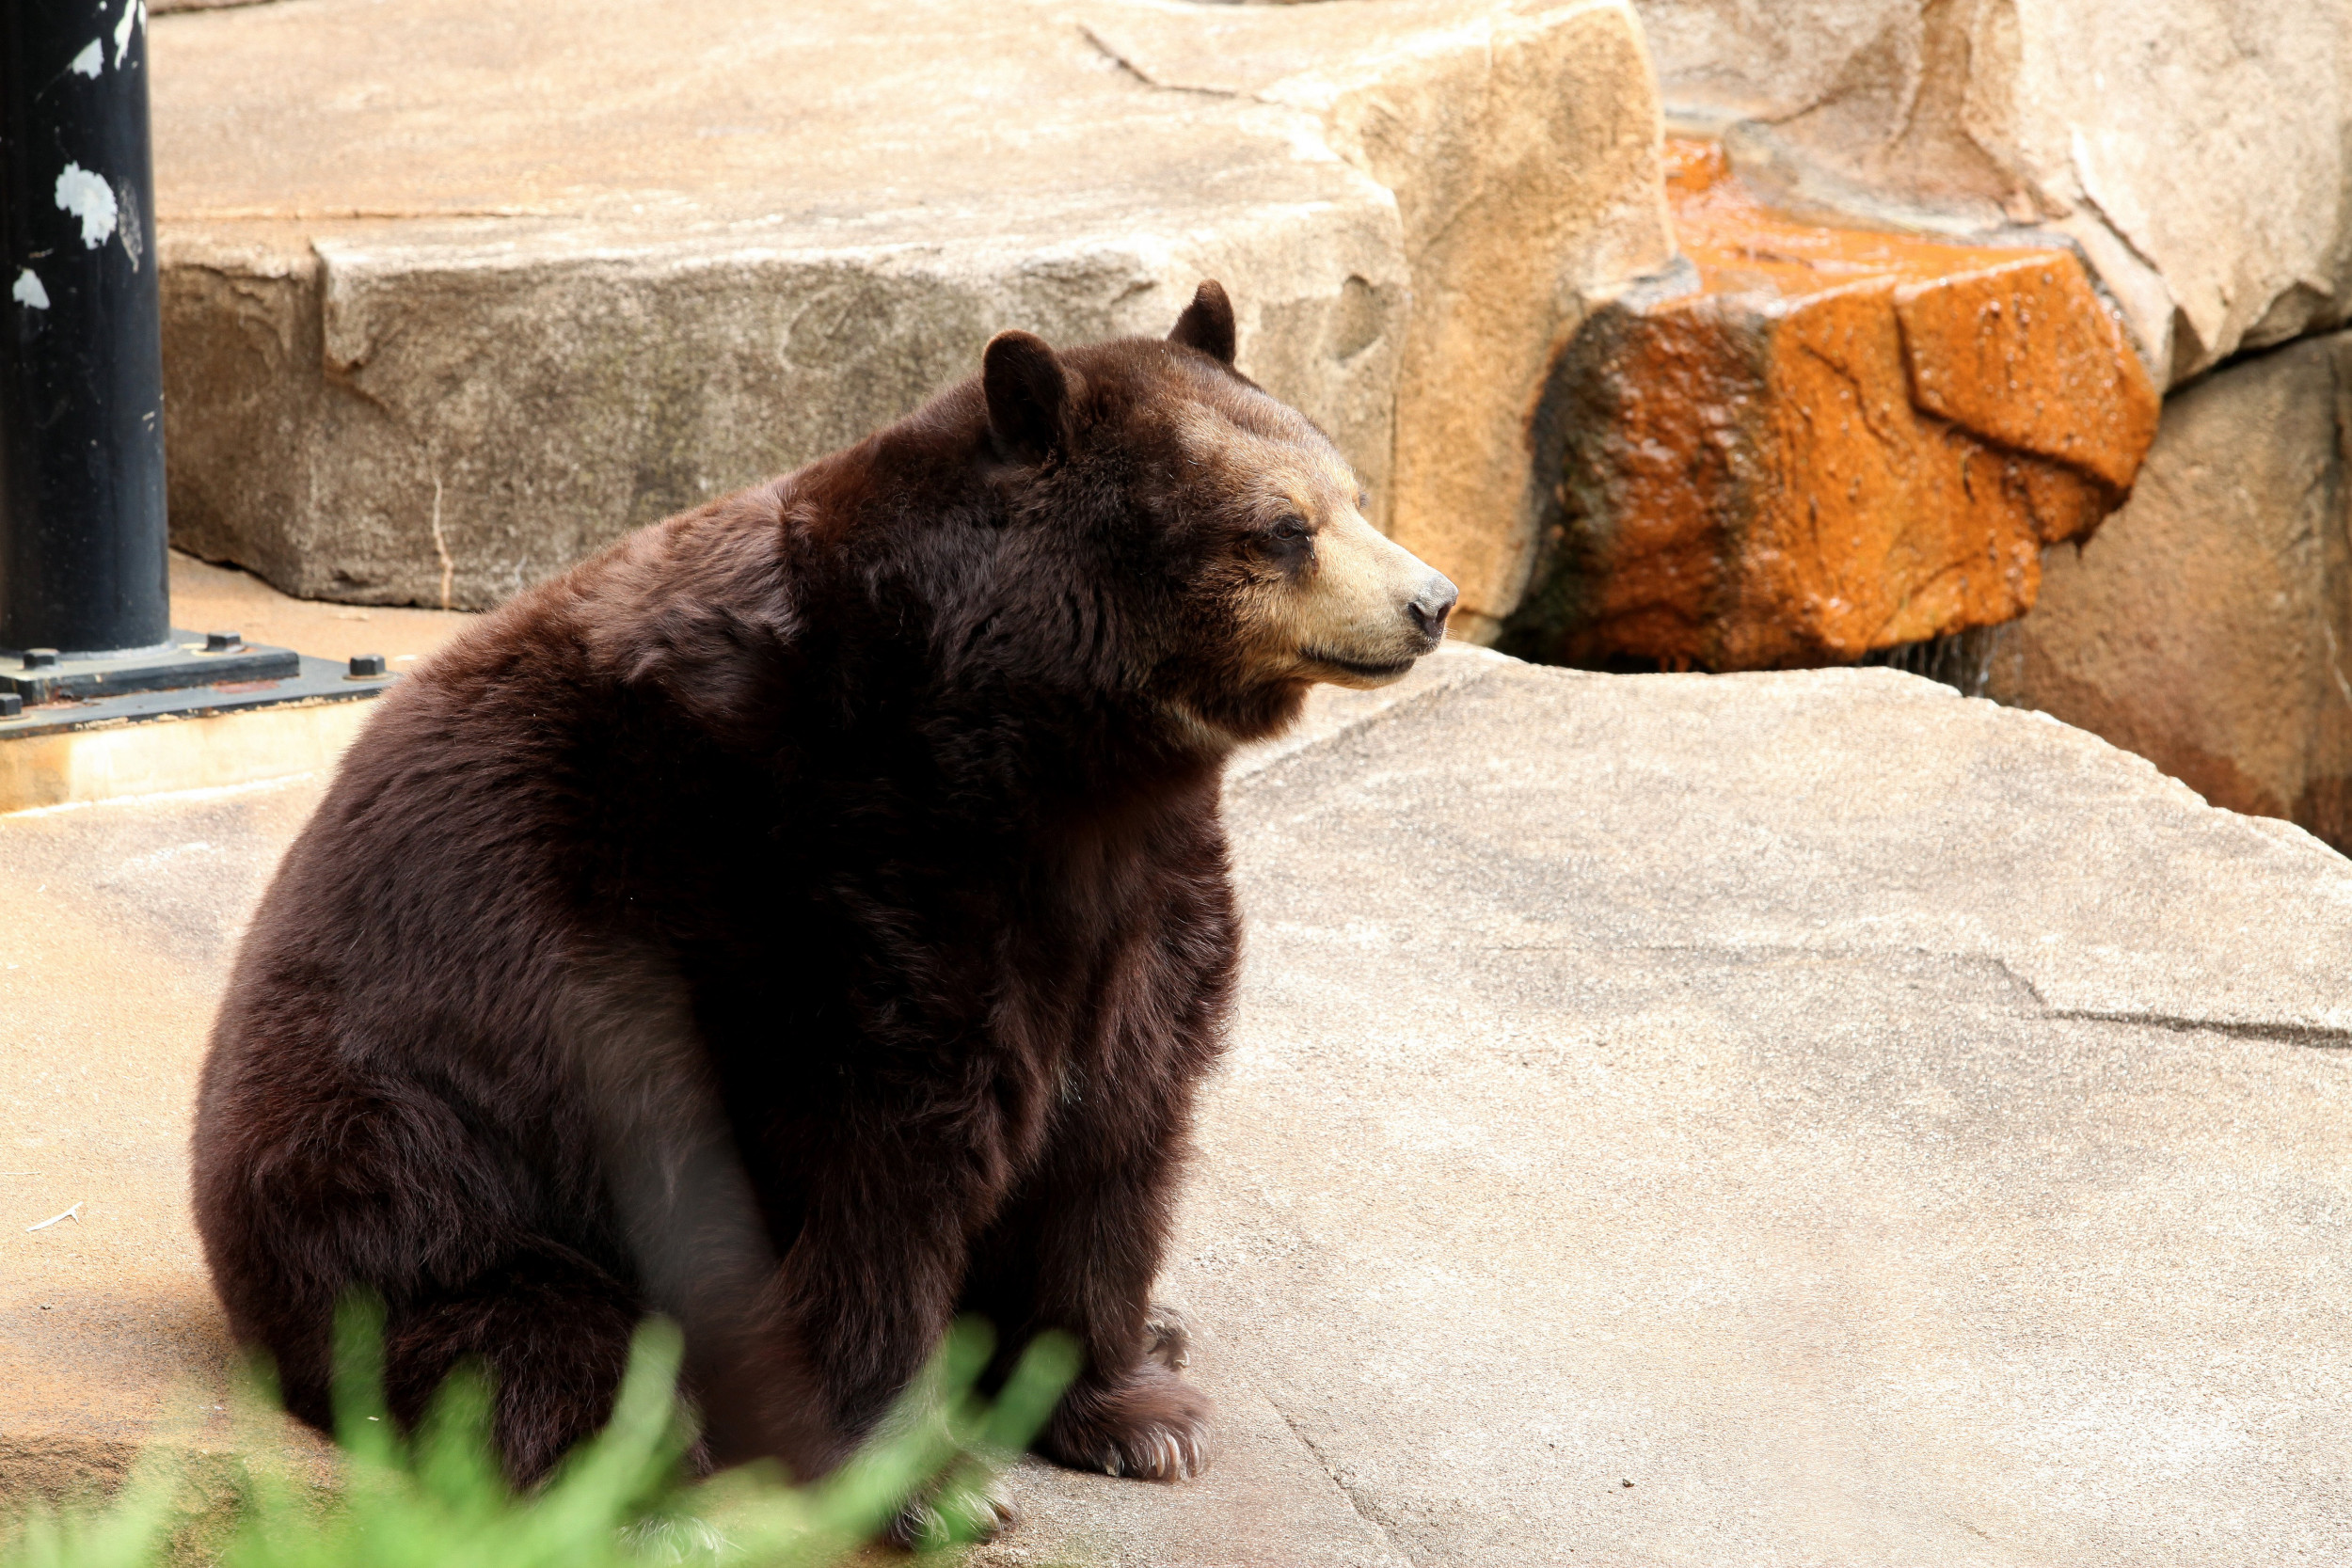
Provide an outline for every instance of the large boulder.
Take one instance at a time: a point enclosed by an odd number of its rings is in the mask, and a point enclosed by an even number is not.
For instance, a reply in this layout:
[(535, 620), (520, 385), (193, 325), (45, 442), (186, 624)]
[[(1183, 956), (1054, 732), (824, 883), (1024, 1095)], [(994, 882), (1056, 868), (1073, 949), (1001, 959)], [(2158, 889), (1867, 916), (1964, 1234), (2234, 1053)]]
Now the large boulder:
[(1638, 0), (1671, 106), (1770, 128), (1752, 141), (1763, 162), (1776, 150), (1794, 155), (1793, 183), (1829, 205), (1867, 208), (1912, 200), (1932, 210), (1917, 221), (1979, 227), (2044, 220), (2073, 235), (2124, 309), (2163, 378), (2177, 383), (2233, 354), (2345, 321), (2352, 305), (2352, 0), (1831, 0), (1797, 8), (1757, 7), (1745, 0)]
[(292, 593), (373, 603), (487, 605), (639, 525), (841, 446), (970, 371), (991, 332), (1018, 325), (1061, 341), (1166, 329), (1200, 277), (1221, 277), (1239, 305), (1243, 366), (1332, 431), (1397, 531), (1463, 580), (1471, 612), (1507, 610), (1530, 555), (1534, 459), (1526, 423), (1549, 361), (1593, 295), (1671, 254), (1657, 186), (1657, 99), (1631, 12), (1613, 0), (1547, 8), (1492, 0), (1261, 12), (1172, 11), (1134, 0), (972, 7), (920, 0), (780, 8), (755, 0), (599, 0), (552, 10), (519, 0), (313, 1), (162, 18), (152, 38), (174, 540), (198, 554), (249, 565)]
[(2041, 606), (1994, 640), (1986, 690), (2002, 701), (2042, 709), (2145, 756), (2220, 806), (2296, 821), (2328, 842), (2352, 851), (2352, 332), (2291, 344), (2217, 372), (2172, 397), (2131, 501), (2077, 551), (2054, 551), (2044, 560)]
[(2157, 396), (2139, 360), (2070, 251), (1961, 245), (1796, 222), (1754, 200), (1713, 143), (1669, 142), (1671, 209), (1687, 264), (1678, 274), (1626, 292), (1591, 317), (1554, 379), (1554, 409), (1565, 456), (1562, 501), (1534, 585), (1505, 630), (1503, 645), (1528, 657), (1589, 665), (1629, 660), (1670, 668), (1744, 669), (1849, 662), (1877, 651), (2011, 620), (2034, 605), (2044, 546), (2086, 536), (2127, 494), (2158, 420)]

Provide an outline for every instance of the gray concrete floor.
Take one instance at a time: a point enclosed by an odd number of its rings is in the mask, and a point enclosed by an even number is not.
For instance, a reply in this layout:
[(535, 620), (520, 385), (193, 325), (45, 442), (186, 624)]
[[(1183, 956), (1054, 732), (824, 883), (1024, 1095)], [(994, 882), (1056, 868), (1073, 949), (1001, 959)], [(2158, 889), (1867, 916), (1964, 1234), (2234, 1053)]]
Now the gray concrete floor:
[[(1199, 1373), (1221, 1402), (1222, 1461), (1203, 1481), (1169, 1489), (1023, 1467), (1027, 1524), (976, 1560), (989, 1564), (2205, 1563), (2343, 1560), (2352, 1541), (2352, 1263), (2347, 1263), (2352, 1019), (2338, 956), (2352, 950), (2352, 863), (2285, 826), (2213, 810), (2143, 763), (2068, 728), (1886, 672), (1722, 677), (1586, 676), (1453, 649), (1392, 693), (1327, 695), (1303, 734), (1238, 766), (1229, 795), (1249, 954), (1232, 1053), (1212, 1092), (1166, 1291), (1199, 1325)], [(0, 818), (0, 1488), (103, 1472), (169, 1412), (199, 1439), (225, 1350), (183, 1210), (186, 1097), (235, 933), (321, 784), (320, 780)], [(78, 1200), (77, 1219), (25, 1231)]]

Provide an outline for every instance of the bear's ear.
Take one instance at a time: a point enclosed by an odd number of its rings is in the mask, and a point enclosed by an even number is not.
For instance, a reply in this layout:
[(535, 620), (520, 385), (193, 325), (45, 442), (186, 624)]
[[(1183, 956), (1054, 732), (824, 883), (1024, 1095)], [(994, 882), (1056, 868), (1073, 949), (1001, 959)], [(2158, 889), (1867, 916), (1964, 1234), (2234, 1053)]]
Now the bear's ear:
[(1070, 391), (1066, 372), (1051, 347), (1035, 334), (1009, 329), (993, 337), (984, 351), (983, 382), (991, 429), (1007, 454), (1034, 464), (1067, 446)]
[(1200, 285), (1190, 305), (1184, 309), (1169, 334), (1168, 341), (1196, 349), (1230, 366), (1234, 362), (1236, 348), (1236, 329), (1232, 305), (1222, 286), (1215, 280), (1205, 280)]

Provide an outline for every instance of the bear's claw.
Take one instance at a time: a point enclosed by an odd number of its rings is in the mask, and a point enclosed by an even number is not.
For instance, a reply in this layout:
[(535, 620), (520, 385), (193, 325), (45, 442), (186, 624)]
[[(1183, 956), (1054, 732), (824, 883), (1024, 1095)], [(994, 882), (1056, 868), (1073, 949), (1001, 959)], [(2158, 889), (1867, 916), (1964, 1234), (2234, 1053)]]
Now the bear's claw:
[(1206, 1467), (1208, 1455), (1204, 1431), (1195, 1428), (1152, 1427), (1106, 1442), (1094, 1467), (1111, 1476), (1167, 1482), (1192, 1479)]
[(1145, 1354), (1171, 1371), (1180, 1371), (1190, 1365), (1190, 1333), (1187, 1320), (1178, 1308), (1161, 1304), (1152, 1304), (1145, 1321)]
[(1018, 1526), (1019, 1507), (1002, 1491), (1000, 1482), (993, 1480), (979, 1484), (963, 1480), (910, 1498), (899, 1510), (885, 1533), (890, 1543), (909, 1551), (930, 1551), (960, 1544), (991, 1541)]
[(1146, 1359), (1128, 1381), (1111, 1386), (1078, 1390), (1065, 1398), (1039, 1446), (1048, 1456), (1069, 1467), (1159, 1482), (1188, 1480), (1203, 1471), (1209, 1464), (1208, 1400), (1154, 1359)]

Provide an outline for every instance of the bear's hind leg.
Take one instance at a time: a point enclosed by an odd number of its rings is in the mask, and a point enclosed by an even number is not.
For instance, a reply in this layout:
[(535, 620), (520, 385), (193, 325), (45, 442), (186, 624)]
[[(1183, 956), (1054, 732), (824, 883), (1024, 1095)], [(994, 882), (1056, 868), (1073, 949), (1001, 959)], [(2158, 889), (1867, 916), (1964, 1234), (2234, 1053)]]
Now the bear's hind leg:
[(521, 1489), (540, 1482), (576, 1444), (598, 1432), (609, 1418), (628, 1357), (639, 1313), (628, 1291), (583, 1259), (552, 1250), (513, 1257), (459, 1291), (400, 1306), (388, 1318), (385, 1347), (386, 1398), (394, 1419), (405, 1429), (420, 1419), (451, 1372), (469, 1358), (478, 1364), (491, 1384), (493, 1433), (510, 1482)]

